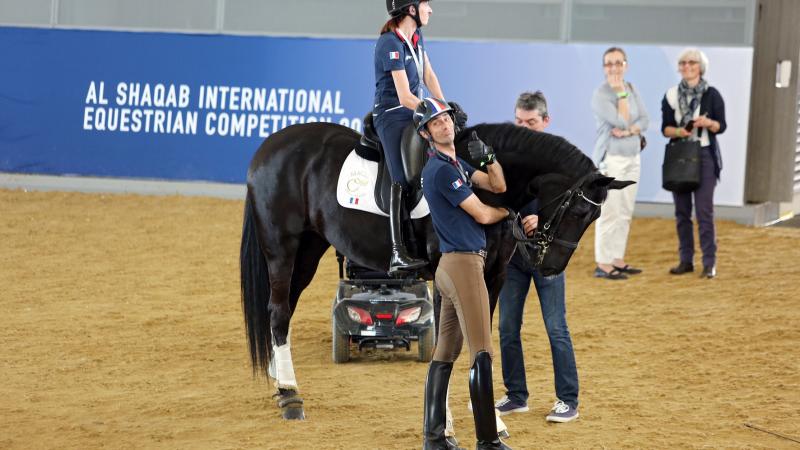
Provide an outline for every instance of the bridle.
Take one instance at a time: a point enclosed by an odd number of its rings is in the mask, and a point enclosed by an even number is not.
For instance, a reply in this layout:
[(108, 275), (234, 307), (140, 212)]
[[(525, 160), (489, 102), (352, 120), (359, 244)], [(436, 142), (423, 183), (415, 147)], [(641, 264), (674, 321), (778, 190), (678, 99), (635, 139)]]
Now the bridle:
[[(581, 185), (595, 172), (590, 172), (582, 177), (566, 191), (539, 208), (541, 210), (555, 202), (560, 201), (559, 206), (542, 226), (538, 226), (531, 239), (526, 236), (523, 228), (520, 224), (520, 218), (518, 213), (517, 219), (513, 221), (512, 233), (517, 243), (517, 249), (526, 260), (532, 262), (535, 267), (540, 267), (551, 245), (558, 245), (573, 250), (578, 247), (578, 241), (569, 241), (554, 237), (567, 210), (572, 203), (579, 200), (584, 200), (595, 208), (600, 208), (602, 204), (585, 197)], [(531, 258), (529, 249), (537, 254), (535, 261)]]

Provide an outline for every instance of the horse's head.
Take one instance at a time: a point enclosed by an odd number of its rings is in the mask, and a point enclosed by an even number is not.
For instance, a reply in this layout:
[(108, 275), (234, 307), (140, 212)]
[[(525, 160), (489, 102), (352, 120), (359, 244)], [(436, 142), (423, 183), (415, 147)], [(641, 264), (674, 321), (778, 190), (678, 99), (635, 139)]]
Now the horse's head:
[(580, 239), (590, 224), (599, 217), (601, 205), (606, 198), (609, 189), (620, 189), (635, 183), (631, 181), (621, 181), (601, 175), (597, 172), (592, 172), (575, 181), (561, 174), (547, 174), (536, 178), (529, 185), (530, 193), (535, 195), (539, 202), (539, 220), (532, 244), (536, 247), (534, 252), (539, 271), (546, 276), (558, 274), (565, 269)]
[(457, 137), (456, 146), (459, 156), (469, 159), (467, 148), (470, 134), (474, 130), (484, 142), (493, 147), (503, 168), (507, 187), (506, 192), (500, 195), (492, 195), (483, 192), (477, 193), (484, 203), (520, 208), (534, 198), (539, 200), (539, 225), (533, 239), (526, 239), (518, 227), (513, 231), (517, 240), (526, 240), (526, 252), (536, 267), (546, 276), (558, 274), (565, 269), (580, 239), (588, 227), (600, 214), (600, 206), (606, 198), (609, 189), (620, 189), (634, 183), (630, 181), (620, 181), (599, 174), (591, 159), (564, 138), (546, 133), (534, 131), (508, 123), (502, 124), (480, 124), (462, 131)]

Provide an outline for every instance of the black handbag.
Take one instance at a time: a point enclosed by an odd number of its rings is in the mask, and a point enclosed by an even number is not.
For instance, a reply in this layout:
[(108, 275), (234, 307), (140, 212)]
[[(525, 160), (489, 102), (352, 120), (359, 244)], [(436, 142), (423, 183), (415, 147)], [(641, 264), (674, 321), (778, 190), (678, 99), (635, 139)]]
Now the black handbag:
[(700, 142), (691, 140), (676, 140), (669, 142), (666, 146), (664, 160), (662, 167), (662, 187), (666, 190), (678, 193), (692, 192), (698, 188), (700, 184), (701, 175), (700, 160), (700, 153), (701, 149)]

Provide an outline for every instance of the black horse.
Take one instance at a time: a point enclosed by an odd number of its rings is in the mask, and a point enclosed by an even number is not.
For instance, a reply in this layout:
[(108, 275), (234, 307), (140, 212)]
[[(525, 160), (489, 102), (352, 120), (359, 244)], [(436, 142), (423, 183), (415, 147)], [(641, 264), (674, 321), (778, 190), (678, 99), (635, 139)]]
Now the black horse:
[[(342, 126), (322, 122), (291, 126), (272, 135), (262, 143), (249, 166), (240, 259), (242, 303), (254, 373), (264, 373), (275, 380), (277, 402), (285, 419), (303, 419), (304, 413), (292, 363), (289, 341), (289, 324), (301, 294), (311, 281), (323, 254), (331, 246), (357, 264), (382, 271), (388, 270), (390, 247), (389, 227), (385, 217), (338, 206), (335, 192), (341, 165), (361, 137), (357, 132)], [(631, 183), (617, 181), (599, 174), (590, 159), (563, 138), (544, 133), (539, 133), (509, 124), (483, 124), (462, 131), (457, 135), (456, 146), (458, 155), (469, 161), (466, 145), (473, 129), (483, 141), (494, 148), (505, 173), (507, 192), (497, 195), (478, 190), (480, 199), (488, 204), (519, 209), (535, 196), (540, 200), (540, 223), (546, 223), (534, 244), (539, 250), (538, 266), (544, 275), (563, 272), (583, 232), (599, 215), (599, 208), (609, 189), (619, 189)], [(487, 247), (486, 280), (493, 308), (504, 279), (506, 266), (514, 248), (509, 223), (503, 222), (487, 228)], [(439, 260), (438, 241), (428, 217), (412, 221), (410, 240), (425, 244), (415, 246), (415, 256), (429, 259), (430, 265), (421, 276), (431, 279)]]

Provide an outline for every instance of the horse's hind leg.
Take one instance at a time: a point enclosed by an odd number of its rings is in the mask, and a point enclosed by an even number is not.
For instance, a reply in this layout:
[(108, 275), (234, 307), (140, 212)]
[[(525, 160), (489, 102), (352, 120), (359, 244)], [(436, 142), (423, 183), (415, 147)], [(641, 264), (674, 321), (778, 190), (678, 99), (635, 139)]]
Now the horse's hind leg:
[[(277, 402), (282, 411), (284, 419), (304, 419), (302, 400), (296, 396), (297, 384), (292, 361), (289, 343), (289, 324), (291, 317), (289, 297), (293, 265), (299, 245), (299, 235), (294, 235), (286, 230), (271, 229), (267, 232), (262, 225), (259, 229), (259, 239), (266, 259), (269, 276), (269, 294), (268, 313), (272, 340), (268, 372), (278, 389)], [(263, 220), (269, 215), (261, 215), (260, 223), (269, 223), (269, 220)]]
[[(277, 402), (285, 419), (304, 419), (303, 401), (299, 394), (291, 356), (291, 346), (289, 336), (289, 324), (302, 291), (306, 288), (312, 279), (320, 259), (329, 246), (328, 242), (313, 233), (305, 232), (295, 243), (293, 263), (276, 268), (274, 273), (270, 264), (270, 280), (274, 280), (273, 273), (285, 280), (286, 267), (289, 273), (289, 282), (272, 285), (272, 299), (279, 295), (289, 301), (270, 305), (273, 341), (273, 359), (270, 365), (272, 375), (278, 388)], [(291, 250), (288, 246), (289, 242), (284, 242), (284, 248)], [(287, 262), (284, 254), (283, 260)]]
[(293, 314), (302, 291), (310, 284), (316, 272), (320, 260), (330, 246), (328, 242), (314, 232), (305, 232), (301, 237), (301, 243), (295, 259), (290, 291), (290, 305), (291, 313)]

